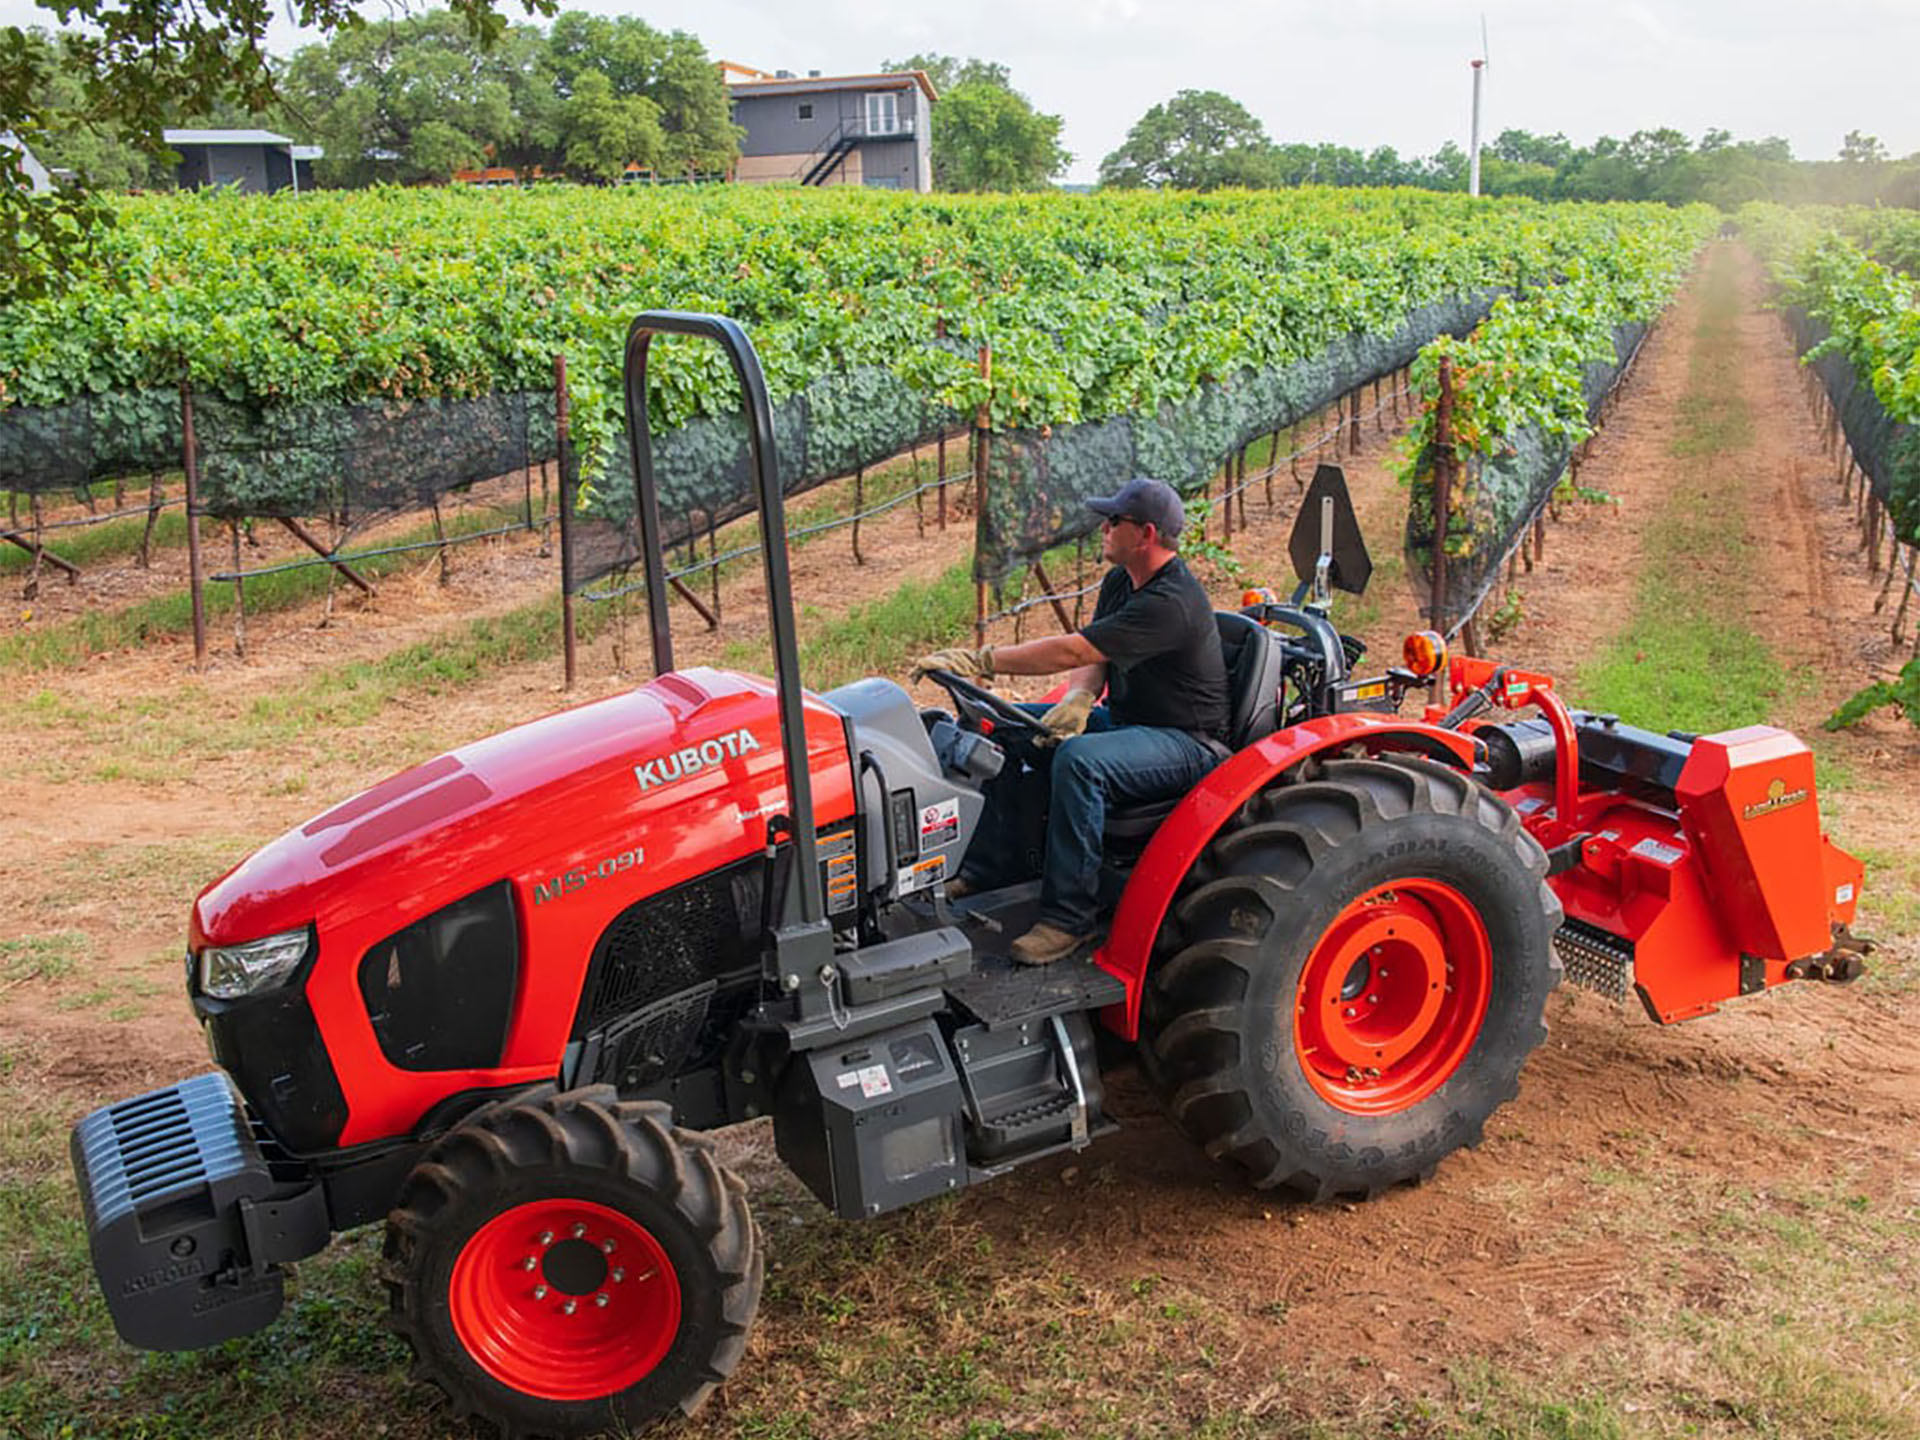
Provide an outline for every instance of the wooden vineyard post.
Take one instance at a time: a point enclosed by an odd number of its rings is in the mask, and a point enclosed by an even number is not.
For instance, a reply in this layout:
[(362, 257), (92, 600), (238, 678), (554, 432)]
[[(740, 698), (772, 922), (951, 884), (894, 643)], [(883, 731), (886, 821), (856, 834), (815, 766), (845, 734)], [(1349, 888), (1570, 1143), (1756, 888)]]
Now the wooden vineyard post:
[(376, 593), (375, 587), (343, 561), (335, 557), (323, 543), (295, 520), (287, 517), (278, 517), (281, 526), (327, 562), (339, 574), (352, 583), (371, 599)]
[(189, 381), (183, 377), (181, 388), (183, 439), (183, 463), (186, 492), (186, 506), (192, 623), (196, 670), (204, 668), (206, 648), (205, 616), (202, 583), (203, 576), (198, 524), (200, 513), (198, 490), (198, 463), (192, 394)]
[(986, 582), (978, 578), (981, 539), (985, 533), (988, 477), (988, 449), (990, 433), (991, 348), (983, 342), (978, 351), (979, 374), (985, 386), (985, 396), (976, 410), (974, 430), (975, 532), (976, 604), (975, 637), (976, 647), (984, 645), (988, 610), (988, 588)]
[(1302, 485), (1302, 479), (1299, 469), (1299, 461), (1298, 422), (1289, 427), (1289, 441), (1290, 453), (1288, 457), (1291, 477), (1295, 480), (1297, 489)]
[(140, 548), (139, 561), (140, 568), (150, 568), (151, 561), (150, 550), (152, 537), (162, 506), (161, 474), (158, 470), (150, 471), (148, 510)]
[(1032, 573), (1042, 588), (1042, 593), (1047, 596), (1063, 633), (1070, 633), (1076, 628), (1064, 606), (1063, 602), (1039, 561), (1035, 560), (1031, 567)]
[(1233, 472), (1232, 459), (1230, 454), (1222, 464), (1220, 480), (1220, 492), (1224, 514), (1223, 523), (1223, 544), (1231, 545), (1234, 525), (1232, 476)]
[(1450, 357), (1442, 355), (1439, 362), (1438, 389), (1435, 412), (1434, 465), (1434, 531), (1430, 617), (1435, 630), (1445, 635), (1446, 541), (1449, 524), (1453, 457), (1452, 434), (1452, 374)]
[(1361, 398), (1362, 387), (1357, 387), (1349, 396), (1349, 454), (1356, 455), (1360, 452), (1362, 435)]
[(864, 565), (864, 559), (861, 553), (859, 539), (859, 531), (861, 515), (864, 508), (864, 464), (856, 467), (854, 494), (854, 513), (851, 528), (851, 545), (853, 557), (856, 565)]
[(236, 658), (244, 659), (246, 652), (246, 621), (244, 603), (244, 578), (241, 545), (241, 530), (239, 519), (230, 519), (231, 548), (233, 571), (234, 603), (234, 646)]
[(37, 488), (30, 492), (30, 510), (33, 531), (32, 548), (32, 564), (23, 594), (27, 600), (34, 600), (38, 595), (40, 573), (45, 553), (44, 546), (43, 515), (40, 493)]
[(435, 536), (438, 543), (438, 566), (439, 584), (444, 587), (450, 582), (450, 566), (447, 540), (445, 532), (437, 492), (431, 499), (431, 512)]
[(572, 584), (573, 556), (571, 514), (573, 507), (569, 475), (568, 454), (570, 446), (568, 398), (566, 384), (566, 365), (564, 353), (554, 355), (556, 440), (559, 508), (558, 512), (562, 579), (561, 607), (562, 611), (564, 686), (569, 692), (575, 685), (577, 669), (577, 642)]
[(948, 436), (946, 427), (942, 424), (937, 439), (936, 471), (937, 491), (937, 502), (936, 521), (938, 530), (943, 534), (947, 527), (947, 501), (946, 472)]
[(710, 600), (713, 616), (710, 628), (717, 628), (720, 620), (721, 610), (721, 585), (716, 512), (710, 507), (706, 513), (709, 554)]

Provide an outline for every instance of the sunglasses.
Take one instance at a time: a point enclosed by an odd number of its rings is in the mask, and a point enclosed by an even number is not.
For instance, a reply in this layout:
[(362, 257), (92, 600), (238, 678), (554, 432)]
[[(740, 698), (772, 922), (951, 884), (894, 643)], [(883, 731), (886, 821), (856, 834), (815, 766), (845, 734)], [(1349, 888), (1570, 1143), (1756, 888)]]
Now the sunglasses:
[(1109, 530), (1122, 523), (1132, 524), (1143, 529), (1146, 523), (1135, 517), (1125, 515), (1103, 516), (1102, 526), (1103, 530)]

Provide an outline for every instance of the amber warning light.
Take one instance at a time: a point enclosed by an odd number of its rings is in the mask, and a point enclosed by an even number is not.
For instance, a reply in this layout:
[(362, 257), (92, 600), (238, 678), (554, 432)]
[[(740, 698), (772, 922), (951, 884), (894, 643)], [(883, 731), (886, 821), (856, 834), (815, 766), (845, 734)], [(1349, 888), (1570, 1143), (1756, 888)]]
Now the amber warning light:
[(1435, 631), (1425, 630), (1408, 634), (1403, 645), (1404, 666), (1415, 675), (1424, 678), (1439, 672), (1447, 664), (1447, 646), (1442, 636)]

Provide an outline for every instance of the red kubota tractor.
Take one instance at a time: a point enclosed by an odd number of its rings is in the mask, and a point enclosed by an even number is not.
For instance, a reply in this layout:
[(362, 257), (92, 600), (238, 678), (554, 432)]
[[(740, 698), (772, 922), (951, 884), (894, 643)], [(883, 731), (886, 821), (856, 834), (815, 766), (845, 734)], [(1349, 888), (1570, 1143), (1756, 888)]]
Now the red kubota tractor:
[[(740, 1361), (761, 1289), (762, 1258), (744, 1189), (700, 1132), (771, 1115), (779, 1154), (836, 1215), (873, 1216), (1090, 1143), (1106, 1130), (1101, 1062), (1135, 1045), (1182, 1131), (1256, 1184), (1319, 1200), (1424, 1178), (1511, 1097), (1561, 973), (1675, 1021), (1794, 978), (1851, 979), (1863, 947), (1848, 935), (1863, 868), (1822, 836), (1809, 751), (1778, 729), (1666, 736), (1566, 708), (1547, 677), (1411, 643), (1409, 665), (1363, 681), (1349, 673), (1361, 649), (1328, 619), (1328, 585), (1363, 582), (1367, 564), (1337, 470), (1316, 477), (1295, 551), (1301, 593), (1219, 616), (1233, 694), (1233, 754), (1177, 803), (1110, 817), (1107, 847), (1118, 904), (1091, 960), (1026, 970), (1003, 958), (1036, 909), (1038, 883), (949, 902), (944, 894), (1025, 711), (950, 675), (951, 711), (920, 708), (898, 684), (869, 678), (817, 696), (801, 689), (767, 392), (744, 332), (726, 319), (660, 312), (636, 320), (628, 341), (626, 394), (658, 677), (648, 684), (469, 745), (386, 780), (272, 842), (205, 889), (191, 912), (187, 987), (220, 1070), (100, 1109), (76, 1126), (72, 1146), (96, 1270), (119, 1334), (142, 1348), (197, 1348), (267, 1326), (283, 1305), (283, 1268), (345, 1230), (383, 1219), (391, 1317), (455, 1408), (514, 1434), (577, 1435), (692, 1410)], [(775, 658), (775, 682), (708, 668), (674, 671), (645, 398), (648, 342), (666, 332), (722, 343), (747, 397)], [(1444, 686), (1417, 720), (1396, 713), (1409, 691)]]

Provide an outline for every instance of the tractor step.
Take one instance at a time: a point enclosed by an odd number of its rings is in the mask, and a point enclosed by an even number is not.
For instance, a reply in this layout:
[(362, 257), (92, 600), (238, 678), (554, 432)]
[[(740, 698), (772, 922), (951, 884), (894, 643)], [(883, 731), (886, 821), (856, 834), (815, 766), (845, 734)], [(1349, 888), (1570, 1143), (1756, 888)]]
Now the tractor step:
[(1000, 1114), (986, 1116), (974, 1129), (977, 1154), (999, 1156), (1030, 1148), (1035, 1142), (1056, 1142), (1064, 1132), (1070, 1131), (1078, 1102), (1072, 1093), (1063, 1091), (1036, 1099)]
[(1632, 942), (1585, 922), (1568, 918), (1556, 933), (1554, 943), (1564, 964), (1566, 980), (1619, 1003), (1624, 1003), (1633, 992), (1635, 950)]
[(1053, 1015), (1093, 1010), (1125, 1002), (1126, 990), (1121, 980), (1086, 959), (1039, 967), (1018, 965), (1003, 956), (980, 956), (972, 973), (943, 987), (949, 998), (989, 1031), (1003, 1030)]

